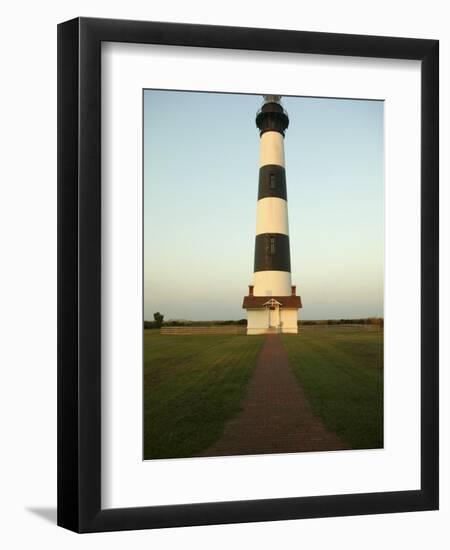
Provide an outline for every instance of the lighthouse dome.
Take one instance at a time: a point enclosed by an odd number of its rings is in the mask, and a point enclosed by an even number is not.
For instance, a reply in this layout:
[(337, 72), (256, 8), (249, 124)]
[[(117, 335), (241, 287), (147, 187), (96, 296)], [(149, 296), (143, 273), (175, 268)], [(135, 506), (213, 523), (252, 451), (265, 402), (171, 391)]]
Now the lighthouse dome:
[(256, 124), (260, 131), (260, 135), (267, 131), (276, 131), (280, 133), (284, 136), (286, 130), (289, 124), (289, 120), (287, 112), (280, 103), (281, 96), (273, 95), (265, 95), (263, 105), (257, 113), (256, 120)]

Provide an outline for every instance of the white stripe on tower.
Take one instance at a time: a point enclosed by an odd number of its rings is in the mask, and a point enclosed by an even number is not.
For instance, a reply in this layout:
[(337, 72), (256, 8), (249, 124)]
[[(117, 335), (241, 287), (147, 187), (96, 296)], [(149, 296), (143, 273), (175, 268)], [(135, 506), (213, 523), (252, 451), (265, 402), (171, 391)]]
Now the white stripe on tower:
[(283, 199), (276, 197), (266, 197), (257, 201), (256, 231), (256, 235), (267, 233), (275, 233), (289, 235), (288, 224), (287, 202)]
[(279, 131), (265, 131), (260, 138), (260, 166), (263, 166), (272, 164), (284, 167), (285, 166), (284, 145), (284, 137)]
[[(291, 273), (282, 271), (268, 271), (263, 271), (255, 272), (253, 276), (254, 296), (288, 296), (291, 291)], [(289, 288), (289, 293), (285, 292)]]

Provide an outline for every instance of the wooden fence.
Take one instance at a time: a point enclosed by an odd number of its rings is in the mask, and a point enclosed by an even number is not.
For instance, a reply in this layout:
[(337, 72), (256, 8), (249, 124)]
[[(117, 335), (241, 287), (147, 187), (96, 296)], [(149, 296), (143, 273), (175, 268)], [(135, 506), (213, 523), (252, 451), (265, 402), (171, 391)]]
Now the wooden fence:
[(213, 326), (190, 326), (168, 327), (162, 327), (159, 332), (162, 334), (186, 335), (205, 334), (246, 334), (246, 326), (244, 325), (239, 326), (235, 325), (215, 325)]
[[(159, 330), (161, 334), (183, 335), (208, 334), (246, 334), (247, 327), (244, 325), (215, 325), (211, 326), (185, 326), (163, 327)], [(321, 324), (309, 325), (299, 324), (299, 332), (306, 330), (337, 329), (350, 329), (368, 331), (381, 331), (384, 329), (376, 324), (334, 324), (336, 325)]]
[(311, 325), (305, 324), (299, 324), (299, 330), (322, 329), (354, 329), (370, 331), (381, 331), (384, 329), (378, 324), (315, 324)]

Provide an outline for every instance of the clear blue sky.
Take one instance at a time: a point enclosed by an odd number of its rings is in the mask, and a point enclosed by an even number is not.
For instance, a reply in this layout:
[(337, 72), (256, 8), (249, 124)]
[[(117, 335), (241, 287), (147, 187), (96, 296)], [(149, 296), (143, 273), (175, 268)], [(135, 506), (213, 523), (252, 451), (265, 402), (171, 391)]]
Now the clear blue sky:
[[(163, 312), (166, 320), (173, 318), (200, 320), (245, 318), (242, 300), (252, 280), (259, 163), (259, 135), (255, 123), (255, 115), (262, 102), (262, 96), (229, 94), (145, 90), (144, 95), (144, 319), (152, 319), (155, 311)], [(285, 147), (291, 254), (292, 281), (303, 300), (302, 319), (317, 319), (383, 316), (384, 235), (384, 156), (383, 103), (378, 101), (285, 97), (282, 101), (289, 114), (290, 125), (286, 133)]]

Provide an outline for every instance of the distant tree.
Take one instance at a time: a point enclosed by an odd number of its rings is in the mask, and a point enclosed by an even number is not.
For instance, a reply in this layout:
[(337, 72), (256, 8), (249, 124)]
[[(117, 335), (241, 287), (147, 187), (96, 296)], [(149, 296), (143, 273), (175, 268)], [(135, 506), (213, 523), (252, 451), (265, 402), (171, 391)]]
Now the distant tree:
[(157, 328), (161, 328), (161, 327), (163, 323), (164, 315), (163, 315), (159, 312), (155, 312), (153, 315), (155, 322)]

